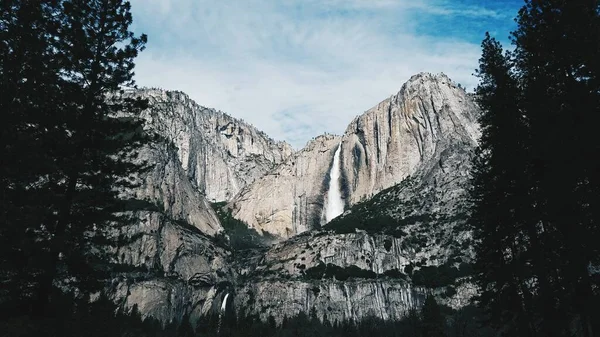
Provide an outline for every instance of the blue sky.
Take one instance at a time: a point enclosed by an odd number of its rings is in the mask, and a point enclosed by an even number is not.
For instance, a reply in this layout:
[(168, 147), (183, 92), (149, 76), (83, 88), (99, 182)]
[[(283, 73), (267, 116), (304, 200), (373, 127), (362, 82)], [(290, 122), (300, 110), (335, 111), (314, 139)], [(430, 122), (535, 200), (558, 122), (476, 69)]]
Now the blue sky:
[(523, 0), (203, 0), (131, 0), (134, 17), (134, 31), (149, 34), (147, 49), (137, 58), (136, 77), (138, 85), (184, 91), (200, 105), (216, 108), (251, 123), (277, 140), (286, 140), (296, 148), (301, 148), (311, 138), (325, 132), (341, 134), (353, 118), (398, 91), (403, 83), (412, 75), (422, 71), (446, 73), (455, 81), (472, 90), (478, 82), (472, 75), (480, 55), (480, 43), (486, 30), (508, 46), (508, 33), (516, 27), (513, 20)]

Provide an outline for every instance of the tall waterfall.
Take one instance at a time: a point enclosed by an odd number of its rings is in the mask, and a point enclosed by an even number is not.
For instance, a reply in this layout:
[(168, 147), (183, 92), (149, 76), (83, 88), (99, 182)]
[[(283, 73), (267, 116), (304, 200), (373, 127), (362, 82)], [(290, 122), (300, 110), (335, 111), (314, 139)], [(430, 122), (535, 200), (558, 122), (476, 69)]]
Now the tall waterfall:
[(327, 194), (327, 201), (325, 209), (326, 212), (325, 217), (327, 223), (344, 212), (344, 202), (342, 198), (340, 186), (340, 160), (341, 142), (335, 151), (333, 164), (331, 168), (330, 175), (329, 188)]

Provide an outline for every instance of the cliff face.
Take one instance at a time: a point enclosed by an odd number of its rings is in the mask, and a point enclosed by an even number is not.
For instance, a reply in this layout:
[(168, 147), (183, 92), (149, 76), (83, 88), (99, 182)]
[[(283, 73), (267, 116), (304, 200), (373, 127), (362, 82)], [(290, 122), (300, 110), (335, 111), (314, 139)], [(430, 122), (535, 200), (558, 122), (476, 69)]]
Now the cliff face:
[[(455, 307), (463, 306), (476, 291), (469, 280), (471, 235), (465, 224), (465, 202), (470, 154), (479, 135), (475, 121), (477, 109), (470, 98), (444, 75), (419, 74), (411, 78), (398, 93), (352, 121), (343, 136), (319, 136), (293, 155), (287, 145), (272, 143), (258, 131), (221, 113), (197, 106), (183, 94), (152, 90), (141, 91), (140, 95), (149, 98), (153, 107), (144, 113), (150, 127), (166, 140), (143, 150), (143, 158), (157, 165), (143, 178), (144, 186), (128, 193), (150, 206), (131, 213), (131, 224), (112, 233), (121, 243), (112, 249), (113, 261), (131, 268), (114, 276), (108, 289), (115, 300), (129, 307), (137, 304), (144, 316), (151, 315), (165, 322), (188, 315), (194, 321), (211, 312), (218, 311), (228, 293), (239, 314), (255, 314), (266, 320), (270, 315), (280, 319), (314, 309), (318, 317), (333, 320), (357, 320), (372, 315), (387, 319), (399, 319), (410, 309), (421, 305), (426, 293), (434, 293), (442, 303)], [(237, 254), (218, 238), (223, 230), (205, 197), (228, 200), (237, 190), (237, 194), (227, 205), (234, 216), (260, 231), (274, 234), (285, 240), (267, 249)], [(340, 146), (340, 192), (346, 211), (327, 225), (325, 220), (329, 183), (336, 150)]]
[[(420, 308), (428, 292), (435, 294), (440, 302), (454, 308), (466, 306), (477, 291), (469, 279), (472, 258), (470, 233), (464, 226), (464, 219), (443, 213), (428, 213), (426, 207), (418, 208), (411, 215), (414, 221), (395, 215), (388, 218), (386, 224), (395, 229), (395, 235), (380, 233), (379, 223), (374, 230), (350, 228), (343, 230), (313, 231), (299, 235), (275, 245), (259, 258), (243, 261), (244, 268), (239, 268), (242, 282), (238, 284), (235, 300), (236, 306), (248, 314), (255, 314), (266, 320), (270, 315), (280, 320), (284, 316), (294, 316), (301, 312), (308, 314), (314, 311), (321, 320), (325, 316), (332, 321), (356, 321), (372, 316), (387, 320), (398, 320), (405, 316), (410, 309)], [(394, 207), (370, 205), (383, 212), (394, 211)], [(389, 197), (388, 191), (384, 191), (376, 197)], [(360, 213), (371, 223), (368, 214)], [(401, 202), (402, 209), (411, 204)]]
[(345, 132), (342, 144), (343, 172), (345, 176), (347, 203), (353, 204), (367, 196), (371, 196), (384, 189), (397, 184), (407, 177), (425, 169), (432, 162), (437, 162), (444, 151), (454, 146), (472, 148), (477, 141), (479, 133), (476, 117), (478, 111), (473, 101), (463, 90), (459, 88), (445, 75), (420, 74), (412, 77), (402, 88), (399, 93), (385, 100), (352, 121)]
[(276, 142), (254, 127), (222, 112), (200, 106), (183, 93), (150, 89), (136, 90), (133, 95), (148, 99), (151, 107), (142, 114), (147, 120), (150, 127), (175, 145), (177, 156), (183, 169), (199, 191), (212, 201), (227, 201), (248, 184), (260, 177), (294, 153), (291, 146), (284, 142)]
[[(473, 148), (479, 135), (476, 119), (477, 108), (470, 97), (444, 74), (434, 75), (423, 73), (412, 77), (402, 88), (399, 93), (385, 100), (352, 121), (341, 138), (331, 136), (329, 141), (325, 142), (317, 138), (318, 145), (311, 143), (297, 157), (291, 158), (276, 170), (280, 176), (267, 175), (251, 184), (233, 200), (230, 206), (235, 217), (267, 232), (286, 238), (324, 224), (324, 218), (316, 215), (323, 215), (327, 188), (335, 150), (341, 142), (341, 169), (342, 202), (348, 207), (402, 181), (407, 177), (425, 171), (434, 163), (440, 163), (444, 154), (454, 148)], [(301, 200), (309, 201), (309, 207), (305, 207)], [(276, 177), (285, 176), (285, 181)]]
[(126, 213), (128, 220), (126, 226), (117, 226), (107, 234), (117, 243), (104, 248), (117, 268), (112, 278), (108, 280), (106, 291), (116, 302), (128, 308), (136, 305), (143, 317), (152, 316), (164, 322), (179, 320), (187, 314), (194, 321), (220, 305), (221, 297), (232, 279), (233, 272), (230, 267), (231, 253), (226, 246), (217, 244), (214, 236), (224, 232), (218, 219), (207, 200), (196, 188), (183, 169), (172, 144), (164, 141), (144, 147), (139, 158), (153, 164), (153, 169), (140, 177), (142, 184), (139, 188), (124, 192), (130, 200), (132, 210)]
[(137, 305), (143, 316), (152, 316), (164, 322), (179, 320), (186, 315), (193, 321), (219, 308), (225, 295), (232, 289), (232, 283), (235, 278), (231, 265), (231, 251), (222, 235), (223, 229), (208, 200), (226, 200), (289, 156), (293, 152), (287, 143), (276, 143), (250, 125), (217, 111), (199, 106), (182, 93), (148, 89), (127, 92), (128, 97), (141, 97), (149, 100), (149, 108), (141, 114), (147, 121), (145, 128), (159, 135), (159, 140), (143, 148), (138, 159), (154, 166), (140, 177), (141, 187), (122, 192), (124, 197), (130, 199), (131, 209), (127, 214), (129, 220), (126, 226), (116, 228), (107, 234), (118, 243), (104, 248), (112, 258), (111, 262), (119, 266), (106, 290), (117, 303), (129, 308)]
[(253, 228), (285, 238), (318, 226), (322, 223), (323, 215), (324, 196), (327, 191), (328, 176), (334, 152), (340, 141), (340, 137), (325, 135), (310, 141), (305, 148), (290, 157), (278, 167), (241, 191), (230, 204), (233, 216), (244, 221)]
[(249, 284), (240, 289), (235, 299), (235, 307), (242, 308), (241, 313), (247, 315), (256, 315), (265, 321), (271, 316), (279, 323), (286, 317), (294, 317), (300, 313), (309, 314), (313, 313), (322, 321), (326, 316), (329, 321), (358, 321), (363, 318), (372, 317), (379, 317), (386, 320), (398, 320), (406, 316), (409, 310), (416, 308), (422, 304), (425, 298), (425, 291), (413, 289), (400, 282), (357, 280), (339, 281), (334, 280), (318, 282), (306, 281), (288, 281), (284, 280), (264, 281)]
[[(241, 282), (236, 293), (235, 302), (238, 307), (262, 318), (292, 316), (300, 312), (310, 313), (313, 309), (319, 318), (326, 316), (330, 320), (358, 320), (372, 315), (385, 319), (400, 319), (409, 309), (421, 306), (427, 292), (435, 294), (439, 302), (457, 309), (467, 304), (477, 290), (470, 280), (472, 257), (472, 237), (466, 222), (466, 206), (471, 154), (476, 145), (479, 134), (476, 118), (478, 109), (462, 89), (455, 87), (445, 75), (420, 74), (411, 78), (399, 93), (358, 117), (350, 124), (341, 140), (341, 170), (342, 194), (346, 203), (346, 211), (324, 227), (294, 236), (273, 246), (265, 253), (240, 263)], [(278, 189), (274, 183), (260, 179), (246, 189), (251, 191), (261, 184), (263, 190)], [(310, 176), (301, 175), (289, 178), (299, 186), (310, 182)], [(331, 163), (334, 151), (339, 141), (337, 137), (334, 143), (328, 146), (327, 163)], [(265, 204), (272, 202), (267, 193), (263, 194)], [(262, 230), (272, 231), (272, 224), (266, 224)], [(286, 195), (278, 195), (279, 202)]]

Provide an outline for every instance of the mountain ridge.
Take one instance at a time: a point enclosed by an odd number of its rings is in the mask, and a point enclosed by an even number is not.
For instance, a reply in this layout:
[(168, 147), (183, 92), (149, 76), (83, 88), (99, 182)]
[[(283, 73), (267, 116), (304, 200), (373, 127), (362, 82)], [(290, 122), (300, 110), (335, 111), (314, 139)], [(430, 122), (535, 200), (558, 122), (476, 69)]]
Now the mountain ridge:
[[(318, 228), (325, 223), (323, 216), (326, 199), (327, 186), (335, 149), (341, 143), (341, 172), (342, 198), (346, 208), (386, 188), (393, 186), (440, 156), (441, 152), (457, 143), (474, 148), (479, 134), (476, 119), (477, 108), (471, 97), (443, 74), (420, 73), (411, 77), (402, 87), (398, 93), (382, 101), (350, 122), (341, 138), (331, 135), (321, 135), (308, 142), (305, 148), (296, 152), (306, 154), (309, 149), (320, 146), (315, 158), (320, 160), (310, 163), (288, 160), (283, 167), (275, 168), (273, 172), (286, 176), (285, 188), (280, 190), (277, 186), (280, 182), (272, 176), (266, 175), (250, 184), (229, 203), (234, 217), (264, 231), (286, 238), (312, 228)], [(272, 190), (271, 197), (265, 192)], [(262, 213), (268, 217), (255, 216)], [(316, 176), (311, 172), (320, 172)]]
[[(155, 90), (136, 92), (150, 100), (151, 107), (142, 114), (148, 121), (147, 128), (162, 136), (163, 142), (148, 151), (145, 159), (160, 163), (144, 180), (145, 185), (133, 192), (134, 197), (159, 205), (158, 209), (133, 212), (131, 225), (114, 234), (126, 239), (122, 245), (112, 250), (114, 263), (130, 266), (135, 271), (116, 274), (107, 290), (115, 301), (129, 308), (136, 304), (144, 317), (152, 316), (166, 322), (186, 316), (193, 322), (220, 311), (226, 297), (242, 315), (287, 317), (314, 309), (318, 318), (355, 321), (370, 316), (400, 320), (410, 309), (422, 305), (426, 294), (432, 292), (452, 307), (463, 305), (474, 292), (467, 278), (470, 253), (461, 246), (470, 239), (462, 218), (452, 216), (464, 194), (471, 150), (476, 146), (477, 125), (471, 123), (478, 110), (470, 98), (444, 75), (419, 74), (394, 95), (353, 119), (343, 136), (321, 135), (308, 142), (304, 149), (292, 152), (272, 144), (256, 130), (200, 106), (181, 93)], [(251, 236), (254, 230), (280, 237), (272, 246), (235, 251), (216, 215), (236, 218), (248, 224), (252, 231), (239, 233)], [(335, 150), (341, 143), (340, 183), (345, 212), (325, 227), (325, 210)], [(213, 210), (208, 200), (228, 199), (226, 212)], [(200, 168), (204, 165), (216, 174), (207, 176)], [(439, 282), (427, 282), (438, 274)]]
[(148, 99), (152, 108), (146, 110), (142, 115), (147, 121), (148, 127), (161, 134), (174, 143), (177, 148), (178, 157), (184, 169), (198, 188), (211, 201), (227, 201), (247, 184), (261, 176), (294, 152), (291, 146), (285, 142), (274, 140), (258, 129), (242, 120), (233, 117), (221, 111), (199, 105), (183, 92), (147, 88), (128, 92), (129, 95)]

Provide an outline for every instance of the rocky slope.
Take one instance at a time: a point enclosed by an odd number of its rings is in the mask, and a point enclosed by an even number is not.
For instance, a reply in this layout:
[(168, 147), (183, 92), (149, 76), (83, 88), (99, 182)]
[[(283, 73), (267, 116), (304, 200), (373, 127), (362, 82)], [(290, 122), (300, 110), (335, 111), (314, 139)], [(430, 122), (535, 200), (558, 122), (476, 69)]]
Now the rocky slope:
[[(412, 77), (402, 88), (399, 93), (385, 100), (352, 121), (341, 138), (332, 137), (327, 143), (318, 138), (301, 153), (302, 160), (297, 160), (298, 156), (289, 159), (277, 170), (278, 176), (266, 175), (246, 187), (230, 204), (235, 217), (267, 232), (286, 238), (325, 223), (323, 216), (326, 192), (335, 149), (341, 142), (341, 180), (343, 203), (348, 207), (402, 181), (409, 176), (425, 170), (432, 165), (444, 165), (442, 157), (447, 152), (459, 147), (472, 148), (479, 135), (476, 119), (477, 107), (463, 89), (459, 88), (444, 74), (435, 75), (422, 73)], [(276, 178), (285, 175), (285, 182)], [(308, 208), (303, 203), (303, 199), (310, 203)]]
[(141, 187), (122, 192), (129, 201), (131, 210), (125, 214), (129, 219), (127, 226), (117, 227), (108, 234), (117, 243), (103, 248), (111, 257), (116, 270), (106, 290), (115, 301), (128, 308), (137, 306), (144, 317), (152, 316), (164, 322), (182, 319), (186, 314), (193, 322), (208, 313), (218, 311), (225, 295), (231, 291), (234, 275), (230, 248), (223, 234), (223, 229), (207, 198), (214, 200), (226, 200), (247, 184), (264, 174), (291, 154), (291, 147), (285, 143), (276, 143), (250, 125), (217, 111), (199, 106), (182, 93), (151, 89), (144, 89), (126, 93), (127, 97), (139, 97), (148, 99), (150, 107), (141, 114), (147, 121), (145, 128), (158, 135), (158, 140), (142, 149), (139, 159), (153, 165), (151, 170), (139, 177)]
[[(454, 308), (465, 306), (477, 290), (470, 281), (472, 254), (471, 234), (466, 224), (466, 206), (471, 154), (477, 143), (479, 132), (475, 121), (478, 111), (471, 98), (442, 75), (421, 74), (411, 78), (398, 94), (358, 117), (351, 123), (342, 139), (342, 178), (347, 211), (321, 229), (298, 235), (271, 247), (264, 255), (243, 262), (243, 285), (237, 291), (236, 302), (238, 306), (263, 318), (315, 311), (318, 317), (326, 316), (330, 320), (359, 320), (368, 316), (376, 316), (385, 319), (400, 319), (410, 309), (420, 306), (428, 293), (434, 293), (440, 302)], [(248, 188), (261, 184), (261, 179)]]
[[(318, 317), (333, 320), (357, 320), (369, 316), (397, 320), (422, 303), (427, 293), (435, 293), (443, 303), (453, 307), (462, 307), (475, 291), (468, 278), (471, 258), (470, 233), (465, 225), (464, 206), (468, 181), (469, 157), (478, 137), (476, 119), (477, 109), (470, 97), (443, 75), (420, 74), (411, 78), (397, 94), (353, 120), (343, 136), (319, 136), (293, 155), (286, 145), (272, 143), (256, 131), (220, 122), (220, 113), (197, 106), (183, 94), (152, 90), (141, 91), (155, 106), (144, 113), (150, 124), (166, 141), (144, 150), (145, 159), (158, 164), (143, 180), (144, 186), (130, 193), (146, 207), (130, 213), (131, 225), (111, 233), (122, 243), (110, 249), (115, 263), (130, 268), (115, 275), (108, 290), (114, 298), (129, 307), (137, 305), (145, 316), (151, 315), (165, 322), (188, 315), (194, 321), (211, 312), (218, 311), (228, 293), (239, 314), (255, 314), (264, 319), (273, 316), (279, 321), (284, 317), (314, 310)], [(227, 206), (235, 217), (248, 223), (253, 229), (288, 239), (263, 250), (233, 252), (219, 234), (223, 231), (204, 195), (217, 200), (228, 199), (237, 188), (238, 193)], [(341, 195), (346, 206), (345, 213), (325, 226), (325, 211), (334, 153), (340, 144)]]
[(465, 202), (469, 160), (454, 161), (458, 157), (467, 158), (464, 153), (447, 159), (445, 172), (437, 163), (421, 176), (408, 178), (398, 185), (383, 191), (367, 201), (359, 203), (322, 229), (301, 234), (275, 245), (257, 259), (243, 262), (245, 269), (240, 269), (245, 278), (242, 287), (237, 291), (236, 302), (239, 306), (265, 319), (272, 315), (307, 313), (314, 309), (319, 318), (326, 316), (330, 320), (358, 320), (372, 315), (384, 319), (401, 319), (409, 309), (419, 307), (428, 293), (434, 293), (440, 302), (453, 308), (464, 307), (477, 291), (470, 281), (472, 254), (471, 234), (466, 225)]
[(177, 156), (183, 169), (197, 188), (202, 193), (211, 201), (225, 201), (230, 199), (243, 188), (282, 162), (293, 153), (291, 146), (284, 142), (276, 142), (254, 127), (240, 120), (234, 118), (220, 111), (203, 107), (197, 104), (186, 95), (180, 92), (154, 89), (140, 89), (130, 94), (135, 96), (148, 99), (151, 107), (142, 114), (150, 127), (175, 145)]

